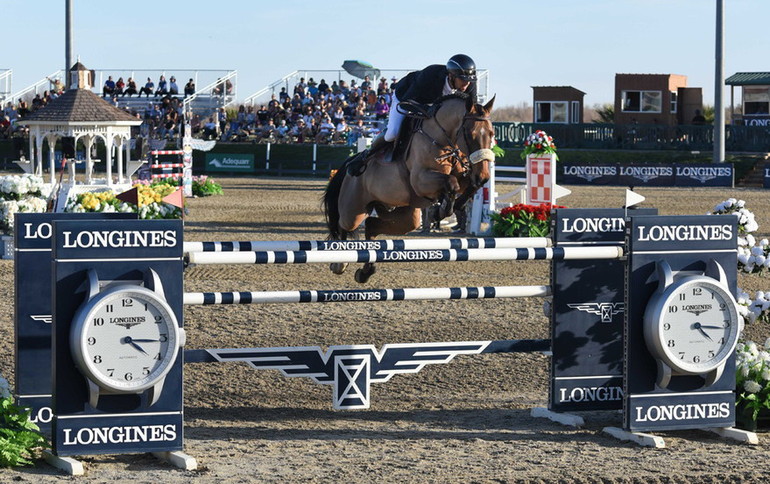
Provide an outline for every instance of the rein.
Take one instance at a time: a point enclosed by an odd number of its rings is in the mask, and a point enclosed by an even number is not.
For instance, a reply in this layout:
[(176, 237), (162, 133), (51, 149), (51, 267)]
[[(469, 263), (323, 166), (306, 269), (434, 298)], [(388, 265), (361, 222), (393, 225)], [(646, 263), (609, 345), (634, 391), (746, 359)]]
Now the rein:
[(449, 159), (454, 171), (454, 169), (459, 166), (458, 172), (465, 178), (470, 172), (470, 166), (483, 160), (483, 156), (471, 158), (460, 149), (457, 143), (460, 134), (462, 133), (466, 146), (470, 148), (469, 135), (465, 127), (466, 120), (479, 121), (488, 121), (490, 117), (465, 114), (455, 135), (452, 138), (434, 115), (433, 119), (447, 141), (444, 145), (424, 131), (421, 124), (415, 131), (425, 136), (435, 146), (439, 148), (443, 153), (434, 158), (437, 163), (443, 163)]

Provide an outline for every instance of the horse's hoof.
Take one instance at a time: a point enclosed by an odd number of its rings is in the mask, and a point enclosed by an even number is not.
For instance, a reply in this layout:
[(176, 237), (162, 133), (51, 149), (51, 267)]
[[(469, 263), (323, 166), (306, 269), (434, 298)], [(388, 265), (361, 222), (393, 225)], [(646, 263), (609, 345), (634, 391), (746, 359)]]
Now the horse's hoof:
[(335, 274), (343, 274), (345, 271), (348, 265), (348, 263), (331, 263), (330, 266), (330, 270)]
[(369, 271), (365, 271), (364, 269), (357, 269), (354, 275), (355, 281), (361, 284), (367, 283), (369, 279), (376, 271), (373, 267), (373, 269)]

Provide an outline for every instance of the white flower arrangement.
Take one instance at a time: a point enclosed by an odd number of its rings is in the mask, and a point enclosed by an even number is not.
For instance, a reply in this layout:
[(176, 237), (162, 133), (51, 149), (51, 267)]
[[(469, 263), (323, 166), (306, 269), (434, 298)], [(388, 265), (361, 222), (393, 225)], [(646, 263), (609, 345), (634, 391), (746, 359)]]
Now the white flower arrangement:
[(745, 201), (731, 198), (716, 205), (710, 214), (732, 214), (738, 218), (738, 269), (747, 273), (759, 273), (770, 269), (770, 242), (766, 239), (762, 239), (758, 244), (752, 233), (757, 231), (759, 227), (752, 212), (745, 207)]
[(18, 212), (27, 212), (42, 213), (47, 211), (47, 200), (51, 194), (52, 186), (44, 182), (41, 176), (25, 174), (23, 175), (9, 175), (0, 177), (0, 229), (7, 234), (12, 233), (14, 221), (14, 214)]
[(751, 418), (755, 421), (761, 409), (770, 409), (770, 337), (761, 346), (752, 341), (740, 341), (736, 348), (736, 386), (737, 404), (749, 410)]
[(747, 293), (739, 289), (737, 301), (739, 314), (744, 318), (745, 323), (762, 322), (770, 323), (770, 292), (757, 291), (753, 300)]

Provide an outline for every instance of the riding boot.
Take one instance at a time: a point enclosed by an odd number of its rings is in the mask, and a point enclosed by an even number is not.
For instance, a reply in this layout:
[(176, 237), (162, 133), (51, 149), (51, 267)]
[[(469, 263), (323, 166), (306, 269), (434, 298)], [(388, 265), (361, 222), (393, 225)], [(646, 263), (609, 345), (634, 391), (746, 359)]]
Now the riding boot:
[(369, 148), (356, 155), (347, 165), (347, 171), (350, 176), (360, 176), (365, 171), (367, 162), (378, 152), (383, 150), (394, 142), (386, 141), (384, 138), (385, 131), (384, 131), (374, 138)]

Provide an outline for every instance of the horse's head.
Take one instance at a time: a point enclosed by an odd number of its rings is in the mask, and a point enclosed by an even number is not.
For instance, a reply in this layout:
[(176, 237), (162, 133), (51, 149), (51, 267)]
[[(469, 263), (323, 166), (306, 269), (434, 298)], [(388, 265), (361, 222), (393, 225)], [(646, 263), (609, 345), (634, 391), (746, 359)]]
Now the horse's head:
[(469, 99), (466, 103), (466, 113), (463, 118), (457, 143), (464, 143), (463, 148), (470, 164), (470, 185), (474, 191), (486, 183), (490, 177), (490, 163), (494, 162), (495, 156), (492, 150), (492, 145), (494, 137), (494, 130), (490, 118), (490, 116), (495, 99), (494, 96), (486, 105), (474, 104)]

